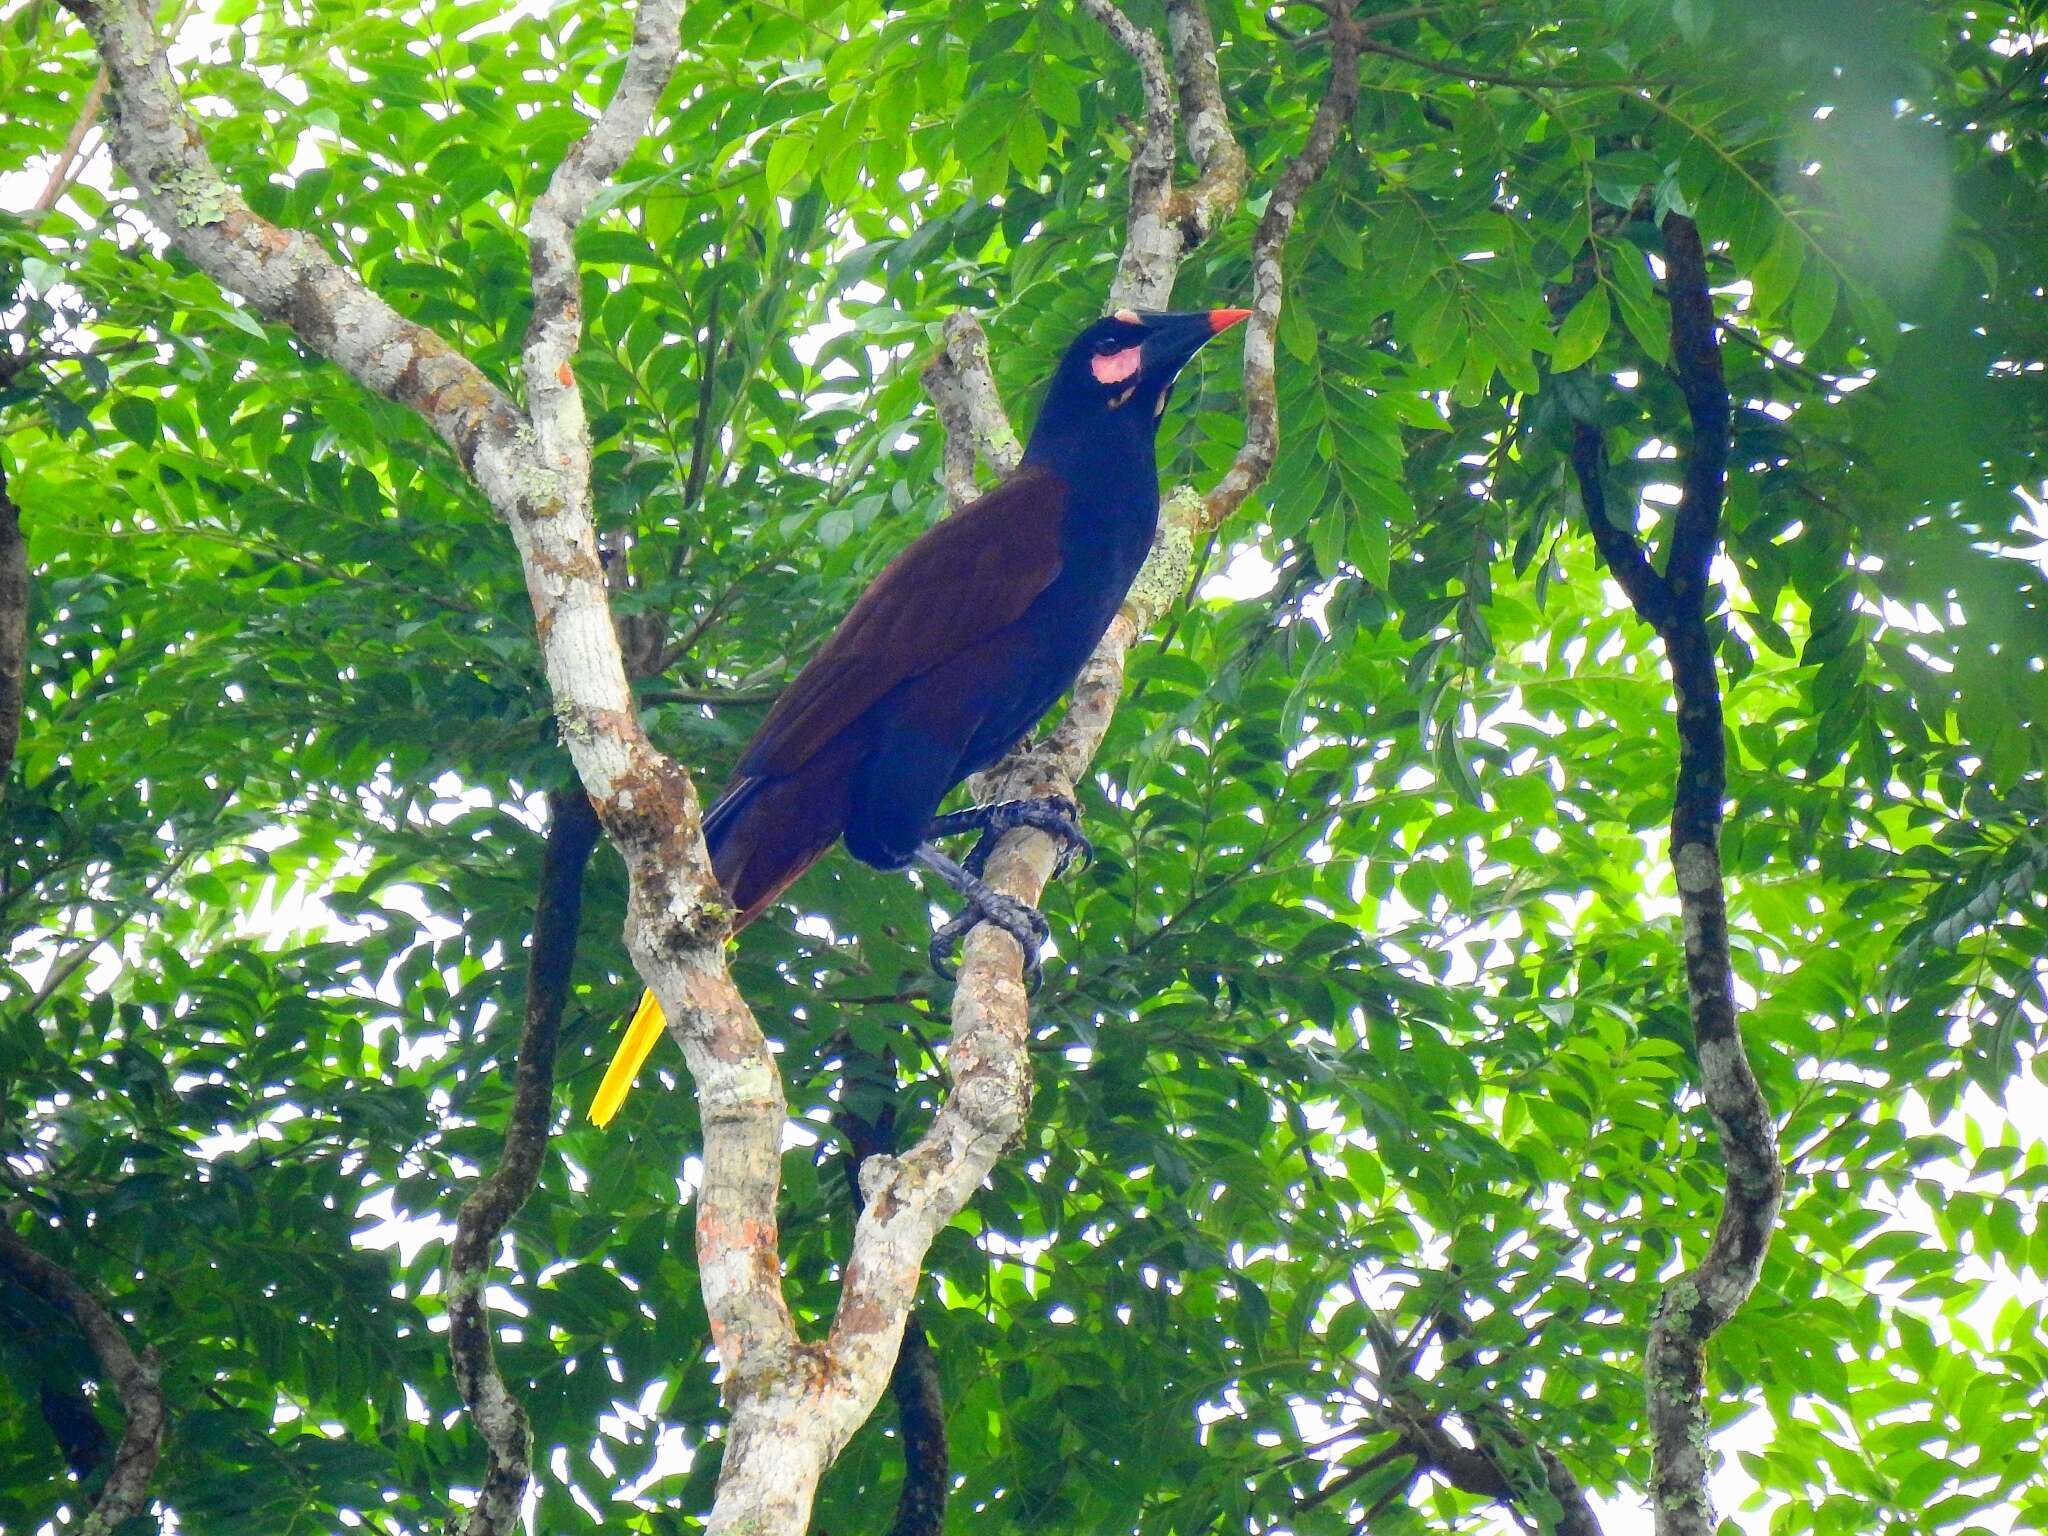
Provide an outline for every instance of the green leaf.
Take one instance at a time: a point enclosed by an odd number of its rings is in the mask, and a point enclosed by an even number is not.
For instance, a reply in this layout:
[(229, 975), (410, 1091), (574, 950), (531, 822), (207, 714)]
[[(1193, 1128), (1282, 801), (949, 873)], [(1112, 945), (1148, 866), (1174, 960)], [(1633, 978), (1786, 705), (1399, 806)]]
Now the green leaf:
[(1670, 357), (1669, 316), (1663, 302), (1656, 294), (1646, 262), (1641, 252), (1625, 242), (1612, 242), (1602, 245), (1609, 258), (1606, 271), (1626, 327), (1639, 346), (1658, 364), (1667, 364)]
[(1551, 366), (1557, 372), (1569, 371), (1590, 360), (1598, 351), (1608, 329), (1611, 313), (1605, 285), (1596, 285), (1581, 298), (1560, 324), (1552, 351)]
[(810, 136), (795, 132), (786, 132), (770, 143), (763, 175), (770, 195), (778, 195), (789, 189), (806, 170), (811, 147)]

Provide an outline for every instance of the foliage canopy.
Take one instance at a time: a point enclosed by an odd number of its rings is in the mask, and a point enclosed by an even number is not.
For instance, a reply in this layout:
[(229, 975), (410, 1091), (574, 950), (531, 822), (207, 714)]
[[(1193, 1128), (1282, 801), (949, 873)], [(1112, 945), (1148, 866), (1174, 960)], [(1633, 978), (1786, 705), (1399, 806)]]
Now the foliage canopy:
[[(1282, 455), (1268, 488), (1199, 552), (1197, 593), (1142, 650), (1086, 806), (1099, 859), (1056, 887), (1031, 1136), (933, 1250), (924, 1316), (945, 1382), (957, 1531), (1329, 1532), (1462, 1530), (1484, 1502), (1399, 1462), (1367, 1470), (1390, 1391), (1472, 1428), (1505, 1422), (1623, 1501), (1643, 1486), (1641, 1337), (1662, 1279), (1705, 1240), (1720, 1176), (1695, 1091), (1663, 828), (1674, 770), (1670, 690), (1655, 646), (1598, 567), (1566, 456), (1573, 422), (1597, 417), (1610, 445), (1610, 498), (1656, 540), (1687, 412), (1669, 375), (1656, 220), (1689, 210), (1709, 240), (1737, 420), (1716, 636), (1728, 690), (1731, 790), (1725, 850), (1749, 1049), (1780, 1120), (1789, 1197), (1758, 1295), (1714, 1344), (1711, 1398), (1775, 1534), (2044, 1529), (2048, 1144), (1994, 1111), (2048, 1080), (2048, 684), (2038, 444), (2048, 437), (2048, 144), (2035, 5), (1470, 0), (1377, 30), (1353, 134), (1302, 213), (1281, 336)], [(540, 796), (566, 782), (517, 563), (494, 517), (430, 434), (171, 257), (91, 162), (52, 211), (0, 215), (0, 302), (13, 335), (0, 452), (33, 566), (28, 703), (0, 844), (0, 1177), (7, 1219), (109, 1299), (162, 1360), (173, 1429), (153, 1491), (186, 1531), (437, 1530), (481, 1469), (437, 1333), (442, 1224), (500, 1137), (533, 901)], [(947, 311), (984, 310), (1012, 410), (1108, 287), (1136, 73), (1098, 27), (1064, 6), (747, 0), (689, 10), (672, 114), (581, 237), (600, 514), (637, 578), (623, 608), (665, 614), (689, 645), (643, 694), (652, 731), (713, 789), (773, 691), (895, 550), (942, 512), (938, 434), (916, 374)], [(182, 7), (184, 84), (232, 181), (511, 387), (527, 310), (525, 207), (612, 85), (628, 22), (618, 6), (205, 0)], [(580, 1120), (631, 992), (617, 861), (598, 856), (563, 1042), (559, 1134), (500, 1265), (504, 1365), (543, 1447), (539, 1528), (686, 1531), (709, 1502), (721, 1423), (689, 1230), (695, 1108), (666, 1061), (609, 1133)], [(828, 1312), (850, 1220), (835, 1106), (927, 1112), (945, 991), (924, 972), (921, 894), (835, 856), (740, 941), (736, 973), (782, 1049), (794, 1117), (782, 1216), (798, 1319)], [(74, 1495), (42, 1406), (94, 1379), (83, 1344), (12, 1293), (0, 1299), (0, 1530), (34, 1531)], [(1217, 3), (1223, 80), (1257, 188), (1298, 145), (1322, 85), (1315, 10)], [(61, 11), (31, 0), (0, 10), (0, 165), (45, 168), (77, 124), (97, 59)], [(1235, 361), (1216, 347), (1180, 386), (1164, 472), (1206, 482), (1237, 446)], [(817, 1527), (868, 1529), (902, 1473), (884, 1410), (826, 1478)], [(1183, 270), (1190, 307), (1243, 293), (1252, 207)], [(1450, 1314), (1463, 1337), (1397, 1371), (1402, 1343)]]

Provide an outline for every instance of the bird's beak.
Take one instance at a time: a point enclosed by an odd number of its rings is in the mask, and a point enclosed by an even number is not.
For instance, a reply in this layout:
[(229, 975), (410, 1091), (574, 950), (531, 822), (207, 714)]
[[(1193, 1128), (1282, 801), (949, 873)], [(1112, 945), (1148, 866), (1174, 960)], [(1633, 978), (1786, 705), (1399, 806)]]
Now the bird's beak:
[(1247, 318), (1252, 311), (1242, 309), (1218, 309), (1202, 311), (1148, 314), (1142, 317), (1150, 333), (1143, 344), (1147, 373), (1171, 379), (1205, 345), (1217, 335)]

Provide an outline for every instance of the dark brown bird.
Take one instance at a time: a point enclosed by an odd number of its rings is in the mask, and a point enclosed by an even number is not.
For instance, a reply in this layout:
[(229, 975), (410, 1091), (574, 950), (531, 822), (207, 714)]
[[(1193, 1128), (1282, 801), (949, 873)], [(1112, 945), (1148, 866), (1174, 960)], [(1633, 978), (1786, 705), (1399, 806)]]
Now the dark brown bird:
[[(1030, 824), (1061, 838), (1068, 851), (1086, 848), (1071, 801), (1018, 801), (936, 817), (946, 793), (1013, 747), (1071, 684), (1110, 623), (1152, 545), (1160, 506), (1154, 439), (1174, 378), (1206, 342), (1250, 313), (1230, 309), (1183, 313), (1118, 312), (1094, 323), (1068, 347), (1052, 379), (1020, 465), (1001, 485), (919, 537), (886, 568), (776, 702), (703, 824), (714, 868), (744, 927), (842, 837), (853, 856), (881, 870), (921, 863), (962, 893), (966, 911), (933, 939), (933, 965), (978, 921), (993, 921), (1018, 940), (1034, 983), (1047, 926), (1035, 909), (991, 889), (980, 879), (980, 858), (995, 833)], [(663, 1025), (651, 992), (644, 996), (590, 1112), (600, 1124), (611, 1118)], [(932, 839), (973, 831), (985, 838), (963, 867), (934, 846)]]

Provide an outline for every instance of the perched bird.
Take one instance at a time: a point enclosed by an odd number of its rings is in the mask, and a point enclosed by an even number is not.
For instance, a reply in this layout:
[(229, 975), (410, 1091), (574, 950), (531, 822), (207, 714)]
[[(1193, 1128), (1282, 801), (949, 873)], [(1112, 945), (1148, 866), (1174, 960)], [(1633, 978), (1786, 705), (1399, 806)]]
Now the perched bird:
[[(1034, 982), (1047, 926), (1036, 910), (985, 885), (979, 860), (995, 834), (1029, 824), (1062, 839), (1064, 854), (1086, 847), (1069, 800), (1020, 800), (936, 817), (945, 794), (1012, 748), (1071, 684), (1112, 620), (1154, 541), (1160, 501), (1154, 441), (1172, 384), (1184, 365), (1214, 336), (1250, 315), (1245, 309), (1180, 313), (1117, 312), (1092, 323), (1067, 348), (1049, 386), (1019, 467), (997, 487), (923, 534), (889, 565), (780, 696), (702, 824), (714, 870), (744, 927), (842, 837), (854, 857), (885, 871), (920, 863), (960, 892), (967, 909), (933, 939), (933, 965), (978, 921), (994, 922), (1017, 939)], [(601, 1125), (615, 1113), (664, 1024), (652, 992), (644, 995), (589, 1113)], [(964, 867), (933, 846), (932, 839), (973, 831), (985, 838)]]

